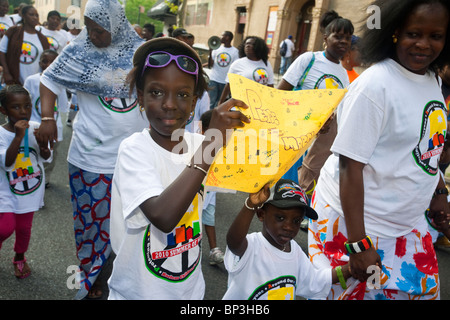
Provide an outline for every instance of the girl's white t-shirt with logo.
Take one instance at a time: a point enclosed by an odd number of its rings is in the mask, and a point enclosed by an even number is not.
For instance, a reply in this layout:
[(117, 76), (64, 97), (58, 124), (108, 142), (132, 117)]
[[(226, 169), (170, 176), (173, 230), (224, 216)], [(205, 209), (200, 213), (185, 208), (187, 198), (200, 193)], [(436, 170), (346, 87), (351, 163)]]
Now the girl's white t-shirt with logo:
[(318, 52), (308, 52), (301, 55), (293, 62), (284, 75), (283, 79), (296, 88), (298, 83), (311, 61), (314, 54), (315, 60), (303, 84), (302, 88), (303, 90), (316, 89), (343, 89), (348, 87), (349, 83), (348, 75), (341, 63), (334, 63), (326, 58), (323, 51)]
[[(228, 72), (228, 73), (237, 74), (254, 81), (264, 85), (274, 85), (274, 75), (272, 67), (269, 61), (267, 61), (267, 65), (261, 60), (255, 61), (251, 60), (245, 57), (239, 59), (232, 63)], [(228, 75), (225, 80), (227, 84), (229, 82)]]
[[(77, 167), (93, 173), (112, 174), (116, 163), (118, 149), (121, 142), (126, 138), (137, 132), (149, 127), (149, 123), (144, 112), (141, 112), (136, 99), (114, 98), (103, 97), (97, 96), (80, 91), (76, 91), (79, 110), (73, 124), (73, 129), (72, 138), (68, 154), (68, 162)], [(52, 81), (43, 73), (40, 81), (53, 92), (57, 94), (64, 87)]]
[(38, 144), (34, 135), (34, 130), (40, 126), (38, 122), (29, 121), (28, 136), (28, 140), (29, 152), (28, 157), (25, 157), (25, 139), (22, 140), (15, 162), (10, 167), (5, 167), (6, 153), (16, 133), (8, 131), (0, 126), (0, 212), (11, 212), (20, 214), (38, 211), (44, 205), (45, 175), (43, 162), (52, 162), (52, 157), (45, 161), (40, 155), (40, 149)]
[[(185, 132), (184, 138), (189, 148), (182, 153), (166, 151), (154, 141), (149, 133), (149, 128), (124, 140), (120, 147), (116, 168), (113, 178), (111, 203), (110, 236), (112, 248), (116, 255), (112, 274), (109, 280), (110, 295), (108, 299), (125, 299), (129, 300), (152, 299), (176, 300), (203, 299), (205, 286), (201, 269), (202, 213), (204, 190), (199, 189), (190, 206), (175, 228), (168, 233), (161, 231), (150, 222), (139, 207), (146, 200), (159, 195), (177, 178), (190, 162), (194, 153), (200, 146), (204, 138), (202, 135)], [(179, 195), (173, 194), (174, 199)]]
[(364, 164), (363, 174), (364, 182), (364, 218), (366, 232), (379, 237), (399, 237), (411, 232), (424, 216), (439, 180), (439, 160), (447, 130), (447, 113), (440, 86), (434, 74), (430, 72), (425, 75), (416, 74), (409, 71), (392, 59), (387, 59), (366, 70), (351, 85), (348, 92), (339, 106), (337, 114), (338, 124), (338, 134), (331, 149), (333, 153), (322, 168), (316, 191), (320, 193), (333, 209), (343, 215), (339, 194), (339, 154)]

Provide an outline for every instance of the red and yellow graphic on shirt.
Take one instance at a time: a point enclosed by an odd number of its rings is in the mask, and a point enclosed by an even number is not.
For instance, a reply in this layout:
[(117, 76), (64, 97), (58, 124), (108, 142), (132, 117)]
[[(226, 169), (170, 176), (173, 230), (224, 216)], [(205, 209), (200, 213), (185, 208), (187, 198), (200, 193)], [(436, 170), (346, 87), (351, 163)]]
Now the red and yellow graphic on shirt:
[(439, 170), (439, 157), (443, 150), (447, 128), (447, 123), (446, 108), (442, 102), (438, 101), (431, 101), (425, 106), (424, 111), (420, 139), (418, 144), (413, 151), (413, 156), (417, 164), (427, 173), (431, 175), (436, 175)]
[(230, 65), (231, 61), (231, 56), (226, 52), (222, 52), (217, 55), (216, 61), (218, 66), (223, 67), (227, 67)]
[(32, 148), (29, 149), (29, 157), (24, 157), (24, 148), (20, 147), (18, 155), (17, 155), (13, 170), (8, 172), (7, 175), (10, 187), (11, 192), (17, 195), (26, 195), (32, 193), (40, 187), (42, 183), (42, 170), (39, 165), (33, 165), (33, 163), (37, 163), (37, 152)]
[(20, 59), (20, 63), (25, 64), (31, 64), (37, 59), (39, 55), (39, 51), (38, 49), (35, 45), (30, 42), (24, 41), (22, 45), (22, 47)]
[(202, 237), (201, 228), (200, 211), (202, 206), (199, 202), (199, 194), (197, 194), (188, 210), (171, 233), (163, 233), (150, 225), (147, 228), (144, 238), (144, 258), (147, 269), (154, 275), (162, 279), (172, 282), (177, 282), (185, 280), (192, 274), (200, 262), (201, 254), (201, 243)]

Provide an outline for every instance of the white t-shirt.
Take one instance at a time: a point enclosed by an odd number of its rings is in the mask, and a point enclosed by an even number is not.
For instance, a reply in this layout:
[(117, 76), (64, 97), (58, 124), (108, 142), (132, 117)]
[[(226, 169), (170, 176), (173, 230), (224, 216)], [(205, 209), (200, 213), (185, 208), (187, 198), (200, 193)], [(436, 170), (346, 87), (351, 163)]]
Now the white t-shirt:
[(284, 41), (285, 42), (287, 46), (287, 50), (286, 53), (285, 58), (288, 58), (292, 56), (295, 49), (295, 46), (293, 42), (289, 39), (284, 39), (280, 44), (280, 49), (282, 46)]
[[(239, 59), (232, 63), (228, 72), (229, 73), (237, 74), (264, 85), (274, 85), (274, 76), (272, 67), (269, 61), (265, 64), (262, 60), (253, 61), (245, 57)], [(228, 74), (226, 78), (226, 83), (230, 82), (228, 81)]]
[(145, 200), (160, 195), (180, 174), (186, 167), (193, 155), (204, 139), (202, 135), (185, 132), (184, 137), (190, 149), (181, 155), (167, 151), (156, 143), (149, 134), (149, 128), (134, 134), (123, 141), (120, 147), (112, 185), (110, 232), (111, 246), (116, 255), (112, 274), (109, 280), (110, 295), (108, 299), (166, 299), (170, 300), (191, 299), (203, 299), (205, 285), (201, 269), (202, 211), (203, 195), (197, 194), (187, 212), (171, 233), (164, 233), (150, 223), (139, 207)]
[(315, 60), (313, 65), (308, 74), (302, 87), (303, 90), (314, 89), (343, 89), (349, 86), (349, 80), (347, 72), (341, 63), (338, 64), (331, 61), (326, 58), (323, 51), (318, 52), (308, 52), (301, 55), (293, 62), (284, 75), (283, 79), (296, 88), (300, 79), (304, 73), (312, 59), (313, 53), (315, 56)]
[[(29, 92), (31, 97), (32, 107), (32, 114), (30, 120), (41, 123), (41, 113), (40, 92), (39, 90), (41, 74), (38, 73), (29, 77), (25, 81), (24, 86)], [(54, 115), (56, 121), (58, 132), (58, 141), (63, 141), (63, 127), (60, 114), (61, 105), (63, 109), (67, 109), (68, 101), (66, 91), (62, 90), (57, 96)]]
[(35, 129), (39, 127), (39, 123), (30, 121), (28, 130), (29, 152), (29, 157), (24, 158), (24, 139), (22, 140), (20, 148), (14, 164), (9, 167), (5, 167), (5, 162), (6, 152), (15, 136), (15, 133), (11, 132), (0, 126), (0, 212), (12, 212), (20, 214), (38, 211), (44, 204), (45, 179), (45, 175), (43, 162), (50, 162), (52, 157), (45, 161), (40, 155), (40, 149), (33, 133)]
[(3, 17), (0, 17), (0, 39), (10, 27), (15, 25), (12, 18), (8, 15), (4, 15)]
[(212, 51), (211, 56), (213, 63), (211, 70), (210, 76), (210, 80), (220, 83), (225, 84), (225, 80), (227, 76), (228, 71), (230, 67), (233, 62), (239, 60), (239, 50), (232, 46), (227, 48), (223, 44), (217, 49)]
[[(138, 105), (137, 99), (119, 99), (95, 96), (81, 91), (77, 91), (77, 99), (79, 110), (73, 124), (73, 129), (72, 138), (68, 154), (68, 162), (84, 170), (96, 173), (113, 174), (119, 146), (122, 140), (128, 137), (134, 133), (140, 131), (144, 128), (149, 127), (149, 123), (145, 114), (140, 112)], [(64, 87), (52, 81), (44, 74), (41, 78), (41, 82), (54, 93), (58, 94)]]
[(418, 75), (409, 71), (393, 60), (388, 59), (369, 68), (352, 84), (349, 91), (338, 108), (338, 133), (331, 150), (334, 154), (330, 156), (321, 171), (319, 182), (316, 189), (333, 208), (343, 216), (339, 194), (339, 154), (365, 164), (363, 172), (364, 180), (364, 216), (366, 233), (382, 237), (399, 237), (410, 232), (424, 216), (424, 212), (428, 208), (434, 191), (439, 181), (439, 169), (438, 162), (447, 130), (446, 111), (441, 90), (434, 74)]
[(262, 234), (258, 232), (247, 235), (248, 247), (241, 258), (233, 254), (227, 247), (224, 260), (224, 264), (229, 274), (228, 281), (228, 288), (223, 298), (225, 300), (294, 300), (295, 296), (299, 296), (312, 299), (325, 299), (329, 294), (332, 283), (332, 274), (331, 269), (315, 269), (306, 255), (295, 241), (291, 239), (291, 252), (284, 252), (272, 246)]
[(46, 36), (50, 45), (50, 48), (58, 53), (60, 53), (67, 44), (69, 40), (67, 36), (67, 32), (64, 30), (49, 30), (49, 29), (38, 26), (37, 25), (36, 29), (41, 31), (42, 34)]
[[(38, 36), (37, 33), (31, 34), (24, 32), (24, 36), (22, 46), (22, 53), (20, 57), (20, 72), (19, 81), (23, 84), (26, 78), (40, 71), (39, 62), (40, 56), (43, 51), (43, 48)], [(6, 53), (7, 53), (8, 46), (9, 40), (7, 36), (4, 36), (0, 42), (0, 51)]]

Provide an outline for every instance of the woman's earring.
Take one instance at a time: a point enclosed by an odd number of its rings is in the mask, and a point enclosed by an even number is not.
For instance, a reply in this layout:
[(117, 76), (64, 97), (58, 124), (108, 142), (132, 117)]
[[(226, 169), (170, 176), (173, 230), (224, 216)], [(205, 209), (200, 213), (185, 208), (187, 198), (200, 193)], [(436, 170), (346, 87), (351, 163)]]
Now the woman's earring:
[(395, 34), (391, 37), (393, 38), (393, 42), (395, 45), (398, 41), (398, 39), (396, 35)]
[(140, 111), (142, 112), (146, 111), (145, 110), (144, 106), (140, 105)]

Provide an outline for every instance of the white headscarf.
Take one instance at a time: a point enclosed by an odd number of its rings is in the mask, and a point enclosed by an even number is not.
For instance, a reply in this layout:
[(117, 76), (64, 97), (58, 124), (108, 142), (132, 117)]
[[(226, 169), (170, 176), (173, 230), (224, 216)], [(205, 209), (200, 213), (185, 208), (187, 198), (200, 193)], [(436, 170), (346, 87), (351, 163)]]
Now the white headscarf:
[(129, 88), (125, 81), (127, 75), (133, 66), (132, 61), (133, 55), (137, 48), (145, 41), (139, 37), (125, 16), (123, 8), (117, 0), (89, 0), (86, 5), (84, 15), (92, 20), (111, 33), (111, 45), (105, 48), (97, 48), (90, 40), (86, 28), (68, 45), (64, 49), (54, 62), (43, 73), (52, 80), (68, 88), (104, 97), (125, 98), (129, 97)]

